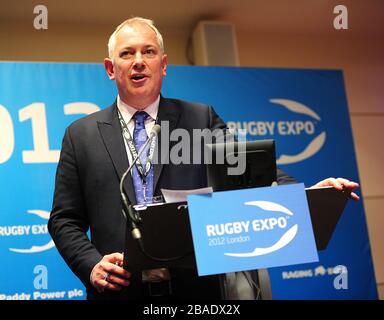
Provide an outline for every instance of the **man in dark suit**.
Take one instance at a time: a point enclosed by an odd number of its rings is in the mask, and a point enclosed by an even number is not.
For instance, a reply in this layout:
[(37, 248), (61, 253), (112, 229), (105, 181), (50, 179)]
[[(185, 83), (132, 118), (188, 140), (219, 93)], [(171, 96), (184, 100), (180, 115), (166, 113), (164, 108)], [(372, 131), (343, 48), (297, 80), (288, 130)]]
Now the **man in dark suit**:
[[(125, 231), (125, 225), (120, 198), (119, 183), (123, 173), (131, 162), (135, 151), (128, 145), (134, 140), (137, 123), (137, 112), (145, 111), (142, 129), (149, 133), (155, 124), (168, 120), (170, 132), (180, 127), (191, 134), (193, 129), (225, 129), (225, 124), (210, 106), (163, 98), (160, 94), (163, 78), (166, 74), (167, 61), (161, 35), (150, 20), (139, 18), (132, 18), (122, 23), (111, 36), (108, 45), (109, 57), (103, 61), (110, 80), (115, 80), (119, 94), (115, 103), (110, 107), (79, 120), (68, 127), (63, 140), (60, 159), (57, 170), (53, 207), (48, 225), (50, 233), (60, 253), (73, 272), (77, 275), (86, 287), (88, 299), (121, 298), (133, 299), (148, 296), (147, 285), (142, 284), (141, 277), (157, 281), (171, 278), (171, 283), (173, 295), (181, 297), (219, 298), (216, 276), (199, 278), (190, 270), (150, 270), (142, 275), (133, 275), (122, 267)], [(167, 164), (153, 164), (147, 175), (151, 178), (149, 187), (144, 184), (143, 172), (137, 169), (143, 180), (140, 188), (135, 187), (134, 178), (125, 179), (124, 189), (131, 203), (139, 202), (140, 192), (148, 187), (151, 192), (149, 197), (161, 194), (161, 189), (192, 189), (206, 186), (206, 176), (204, 164), (182, 164), (176, 165), (171, 162)], [(353, 189), (358, 185), (343, 179), (326, 179), (319, 185), (332, 185), (340, 189)], [(293, 180), (279, 171), (278, 182), (282, 184)], [(131, 134), (126, 136), (122, 134), (125, 128)], [(86, 236), (89, 228), (91, 239)]]

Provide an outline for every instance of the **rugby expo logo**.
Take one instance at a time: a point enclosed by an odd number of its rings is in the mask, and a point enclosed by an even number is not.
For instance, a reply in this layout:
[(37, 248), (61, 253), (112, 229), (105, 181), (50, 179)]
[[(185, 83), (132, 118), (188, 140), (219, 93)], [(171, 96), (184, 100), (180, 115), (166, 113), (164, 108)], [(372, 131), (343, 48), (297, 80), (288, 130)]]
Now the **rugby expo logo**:
[(316, 135), (316, 126), (321, 120), (319, 115), (309, 107), (297, 101), (286, 99), (270, 99), (269, 101), (271, 106), (280, 106), (292, 113), (304, 116), (294, 120), (290, 121), (279, 120), (275, 121), (249, 121), (245, 122), (235, 121), (229, 121), (227, 124), (230, 130), (236, 130), (245, 129), (248, 135), (261, 139), (267, 136), (279, 136), (284, 138), (291, 137), (298, 137), (302, 142), (302, 135), (306, 135), (310, 137), (310, 141), (303, 146), (300, 151), (295, 154), (281, 154), (276, 162), (279, 165), (296, 163), (308, 159), (320, 151), (324, 144), (326, 139), (326, 132), (323, 131)]
[[(298, 224), (295, 224), (289, 228), (289, 220), (294, 214), (291, 210), (277, 203), (268, 201), (249, 201), (244, 203), (244, 205), (257, 207), (262, 210), (257, 210), (257, 213), (261, 215), (261, 217), (247, 222), (253, 232), (267, 232), (279, 229), (288, 229), (280, 238), (277, 234), (275, 241), (274, 239), (268, 247), (256, 247), (252, 252), (228, 252), (223, 254), (227, 256), (238, 257), (254, 257), (269, 254), (279, 250), (287, 246), (295, 237), (298, 231)], [(275, 214), (274, 216), (270, 216), (271, 212)], [(267, 212), (269, 217), (265, 218)]]
[[(47, 223), (40, 224), (26, 224), (22, 225), (0, 226), (0, 238), (8, 238), (11, 243), (14, 242), (11, 240), (17, 237), (23, 237), (23, 242), (27, 243), (23, 246), (18, 247), (10, 246), (9, 251), (18, 253), (22, 253), (26, 254), (43, 252), (48, 250), (54, 247), (55, 245), (48, 232)], [(42, 210), (27, 210), (27, 214), (34, 215), (41, 218), (45, 220), (49, 219), (50, 212)], [(35, 242), (37, 238), (41, 239), (42, 238), (46, 239), (47, 235), (49, 236), (49, 241), (41, 245), (37, 245)], [(18, 243), (21, 241), (17, 241)]]

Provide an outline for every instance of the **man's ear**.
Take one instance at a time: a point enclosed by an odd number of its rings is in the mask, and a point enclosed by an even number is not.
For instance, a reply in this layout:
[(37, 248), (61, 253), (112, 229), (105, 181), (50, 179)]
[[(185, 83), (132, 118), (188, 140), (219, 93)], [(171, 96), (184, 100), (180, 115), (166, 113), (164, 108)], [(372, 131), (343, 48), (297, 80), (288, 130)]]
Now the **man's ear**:
[(104, 66), (108, 75), (110, 80), (115, 80), (114, 68), (112, 60), (109, 58), (105, 58), (104, 61)]
[(167, 59), (167, 55), (165, 53), (162, 58), (162, 70), (163, 76), (166, 76), (167, 64), (168, 63)]

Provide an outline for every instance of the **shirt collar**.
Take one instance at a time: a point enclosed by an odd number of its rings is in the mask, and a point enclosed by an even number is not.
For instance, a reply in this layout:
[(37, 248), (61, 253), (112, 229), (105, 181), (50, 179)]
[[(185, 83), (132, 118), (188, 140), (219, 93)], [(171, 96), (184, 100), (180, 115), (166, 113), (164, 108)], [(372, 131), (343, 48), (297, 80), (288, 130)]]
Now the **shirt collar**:
[[(131, 106), (130, 106), (122, 101), (118, 94), (117, 101), (117, 106), (120, 111), (121, 112), (124, 119), (127, 124), (130, 122), (133, 116), (138, 110)], [(158, 112), (160, 99), (160, 95), (159, 95), (156, 100), (145, 108), (139, 111), (144, 111), (153, 119), (151, 120), (156, 120)]]

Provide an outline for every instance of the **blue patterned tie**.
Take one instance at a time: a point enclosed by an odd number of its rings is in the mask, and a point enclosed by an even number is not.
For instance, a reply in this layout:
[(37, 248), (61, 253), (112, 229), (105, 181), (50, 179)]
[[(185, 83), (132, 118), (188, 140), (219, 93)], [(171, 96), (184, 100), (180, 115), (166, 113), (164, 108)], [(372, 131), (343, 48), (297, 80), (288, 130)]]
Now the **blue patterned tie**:
[[(152, 165), (145, 179), (146, 183), (143, 185), (143, 180), (136, 166), (133, 167), (132, 175), (136, 198), (137, 204), (152, 202), (153, 192), (153, 167)], [(145, 128), (144, 122), (149, 116), (145, 111), (135, 112), (133, 118), (135, 121), (135, 125), (133, 134), (133, 138), (137, 153), (141, 150), (141, 148), (145, 143), (148, 137)], [(143, 167), (143, 170), (145, 170), (145, 164), (146, 164), (149, 147), (148, 145), (145, 152), (143, 152), (140, 158), (140, 161)]]

